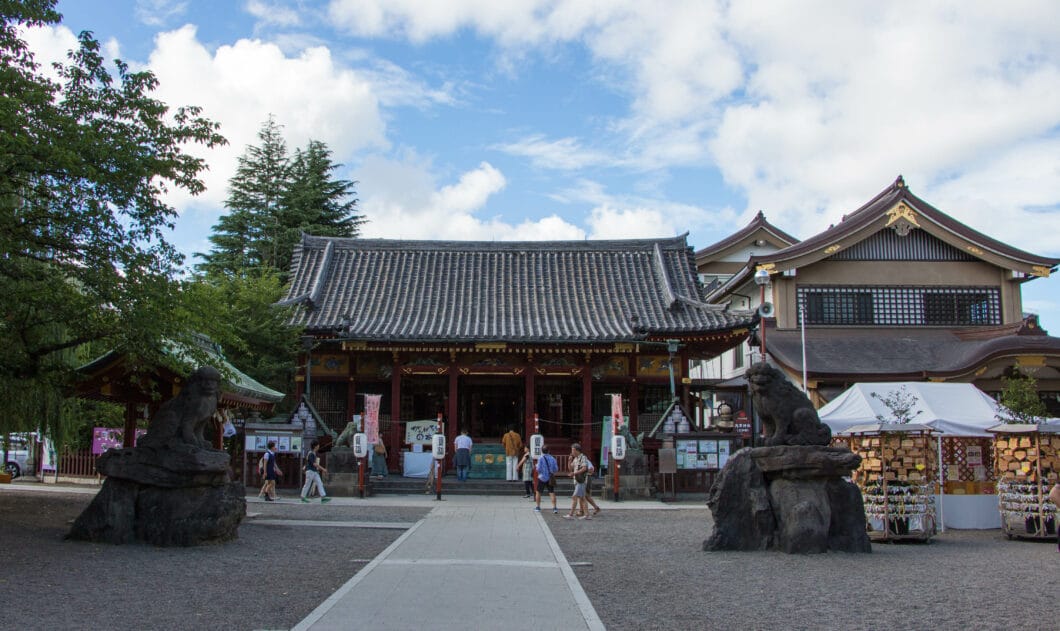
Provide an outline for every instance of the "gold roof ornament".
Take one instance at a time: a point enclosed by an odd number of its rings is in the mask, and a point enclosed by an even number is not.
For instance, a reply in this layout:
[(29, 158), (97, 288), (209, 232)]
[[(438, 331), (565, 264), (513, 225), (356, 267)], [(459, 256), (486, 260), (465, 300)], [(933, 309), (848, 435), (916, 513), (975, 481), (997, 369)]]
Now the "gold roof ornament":
[(1043, 266), (1033, 266), (1032, 269), (1035, 275), (1043, 278), (1047, 278), (1050, 276), (1051, 272), (1050, 268)]
[(900, 202), (886, 212), (888, 219), (886, 227), (892, 227), (899, 236), (906, 236), (914, 228), (921, 228), (916, 217), (916, 212), (904, 202)]

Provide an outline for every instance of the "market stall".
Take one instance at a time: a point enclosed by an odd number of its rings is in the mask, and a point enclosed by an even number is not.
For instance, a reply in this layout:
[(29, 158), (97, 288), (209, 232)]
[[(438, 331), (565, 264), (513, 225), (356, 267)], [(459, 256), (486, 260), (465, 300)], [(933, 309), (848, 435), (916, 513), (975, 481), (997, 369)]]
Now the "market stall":
[(994, 444), (995, 469), (998, 473), (998, 504), (1003, 532), (1009, 537), (1052, 539), (1056, 535), (1057, 521), (1057, 507), (1047, 499), (1051, 486), (1060, 480), (1060, 424), (1037, 423), (1033, 424), (1000, 424), (989, 429), (995, 435)]
[(861, 490), (871, 537), (876, 540), (909, 539), (929, 540), (936, 532), (936, 499), (937, 451), (932, 428), (918, 424), (874, 423), (849, 427), (838, 435), (848, 437), (851, 450), (862, 457), (862, 465), (853, 473), (853, 481)]
[(939, 464), (935, 498), (939, 528), (989, 529), (1001, 527), (996, 502), (992, 435), (986, 430), (997, 423), (998, 404), (990, 397), (971, 384), (905, 382), (901, 383), (857, 383), (818, 411), (819, 417), (838, 435), (853, 426), (888, 418), (894, 413), (880, 400), (902, 388), (915, 401), (910, 413), (916, 423), (930, 427), (934, 432), (936, 460)]

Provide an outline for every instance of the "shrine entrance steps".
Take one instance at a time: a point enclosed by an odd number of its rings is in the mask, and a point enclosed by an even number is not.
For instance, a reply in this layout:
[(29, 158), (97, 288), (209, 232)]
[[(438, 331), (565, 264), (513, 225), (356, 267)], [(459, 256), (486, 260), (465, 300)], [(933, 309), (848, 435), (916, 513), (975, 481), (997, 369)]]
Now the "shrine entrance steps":
[[(472, 479), (465, 482), (458, 482), (455, 475), (447, 475), (442, 477), (442, 491), (443, 497), (447, 495), (508, 496), (525, 496), (525, 488), (523, 482), (519, 482), (500, 480), (478, 480)], [(392, 474), (380, 480), (376, 479), (371, 480), (371, 494), (376, 495), (427, 495), (434, 494), (434, 486), (429, 493), (425, 493), (425, 486), (426, 480), (422, 478), (408, 478)]]

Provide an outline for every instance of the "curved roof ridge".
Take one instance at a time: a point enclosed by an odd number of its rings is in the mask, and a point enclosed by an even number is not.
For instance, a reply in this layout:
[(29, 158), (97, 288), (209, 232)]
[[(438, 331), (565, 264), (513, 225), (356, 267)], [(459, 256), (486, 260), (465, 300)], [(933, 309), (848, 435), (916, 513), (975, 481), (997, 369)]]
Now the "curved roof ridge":
[(790, 244), (796, 244), (801, 240), (778, 228), (767, 220), (763, 211), (759, 210), (751, 222), (736, 232), (695, 252), (695, 256), (698, 258), (712, 254), (735, 244), (751, 235), (759, 229), (763, 230)]
[(586, 251), (617, 248), (650, 250), (656, 245), (666, 250), (687, 248), (687, 232), (671, 237), (646, 239), (578, 240), (552, 241), (483, 241), (391, 239), (371, 239), (304, 235), (301, 247), (321, 247), (331, 242), (339, 249), (384, 250), (475, 251), (557, 251)]

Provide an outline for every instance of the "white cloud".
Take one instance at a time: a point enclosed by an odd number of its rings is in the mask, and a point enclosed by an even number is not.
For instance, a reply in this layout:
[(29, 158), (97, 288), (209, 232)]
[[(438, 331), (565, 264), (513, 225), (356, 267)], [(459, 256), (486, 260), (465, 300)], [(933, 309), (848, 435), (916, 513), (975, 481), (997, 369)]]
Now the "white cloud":
[[(599, 140), (533, 134), (498, 147), (540, 165), (574, 170), (606, 164), (600, 154), (622, 156), (609, 165), (643, 170), (716, 165), (729, 185), (746, 193), (749, 210), (763, 208), (777, 224), (798, 235), (810, 236), (857, 207), (902, 173), (917, 192), (947, 212), (1022, 248), (1056, 253), (1055, 230), (1026, 230), (1025, 225), (1055, 225), (1060, 200), (1053, 175), (1060, 165), (1060, 42), (1054, 27), (1060, 20), (1060, 4), (1041, 0), (1011, 6), (985, 1), (952, 5), (915, 2), (851, 2), (733, 3), (709, 0), (660, 2), (553, 0), (513, 3), (457, 0), (426, 6), (413, 0), (332, 0), (328, 11), (337, 25), (359, 35), (425, 41), (469, 30), (496, 42), (500, 62), (511, 63), (536, 50), (549, 55), (558, 43), (585, 46), (601, 79), (628, 96), (628, 112)], [(1011, 221), (992, 226), (989, 220), (1002, 210)]]
[(591, 166), (602, 165), (617, 166), (621, 159), (603, 152), (583, 148), (577, 139), (569, 137), (556, 140), (549, 140), (540, 135), (532, 135), (510, 143), (497, 145), (493, 148), (509, 154), (529, 158), (534, 165), (541, 168), (565, 170), (576, 170)]
[(163, 26), (186, 13), (188, 3), (183, 0), (136, 0), (135, 15), (140, 22), (150, 26)]
[[(244, 39), (211, 51), (198, 40), (194, 26), (186, 26), (180, 29), (160, 34), (147, 64), (159, 79), (158, 97), (170, 104), (195, 104), (203, 107), (205, 116), (220, 122), (230, 145), (213, 151), (206, 157), (212, 170), (205, 176), (209, 190), (198, 203), (213, 208), (219, 207), (226, 194), (227, 181), (234, 172), (237, 158), (248, 144), (257, 142), (256, 134), (270, 113), (284, 127), (284, 135), (290, 148), (304, 145), (309, 139), (323, 140), (333, 150), (336, 160), (341, 162), (359, 150), (387, 146), (385, 126), (371, 82), (357, 72), (336, 64), (327, 48), (319, 47), (307, 49), (295, 56), (288, 56), (276, 45), (258, 40)], [(187, 199), (177, 199), (178, 207), (191, 202)]]
[(248, 0), (245, 5), (246, 11), (257, 19), (260, 24), (286, 27), (297, 26), (301, 24), (301, 19), (298, 11), (282, 4), (263, 0)]
[(63, 27), (44, 26), (42, 27), (22, 29), (22, 37), (34, 55), (35, 60), (39, 66), (39, 72), (51, 80), (58, 81), (59, 77), (53, 66), (56, 62), (64, 64), (68, 62), (68, 52), (79, 48), (78, 39), (70, 29)]
[(410, 154), (401, 159), (389, 159), (377, 156), (366, 159), (356, 171), (355, 178), (361, 182), (359, 186), (360, 208), (369, 221), (364, 228), (364, 236), (376, 238), (453, 240), (565, 240), (585, 238), (584, 231), (554, 214), (539, 219), (510, 223), (498, 217), (481, 217), (489, 200), (504, 189), (507, 181), (503, 174), (491, 164), (483, 162), (476, 168), (461, 174), (455, 183), (439, 186), (429, 162)]

